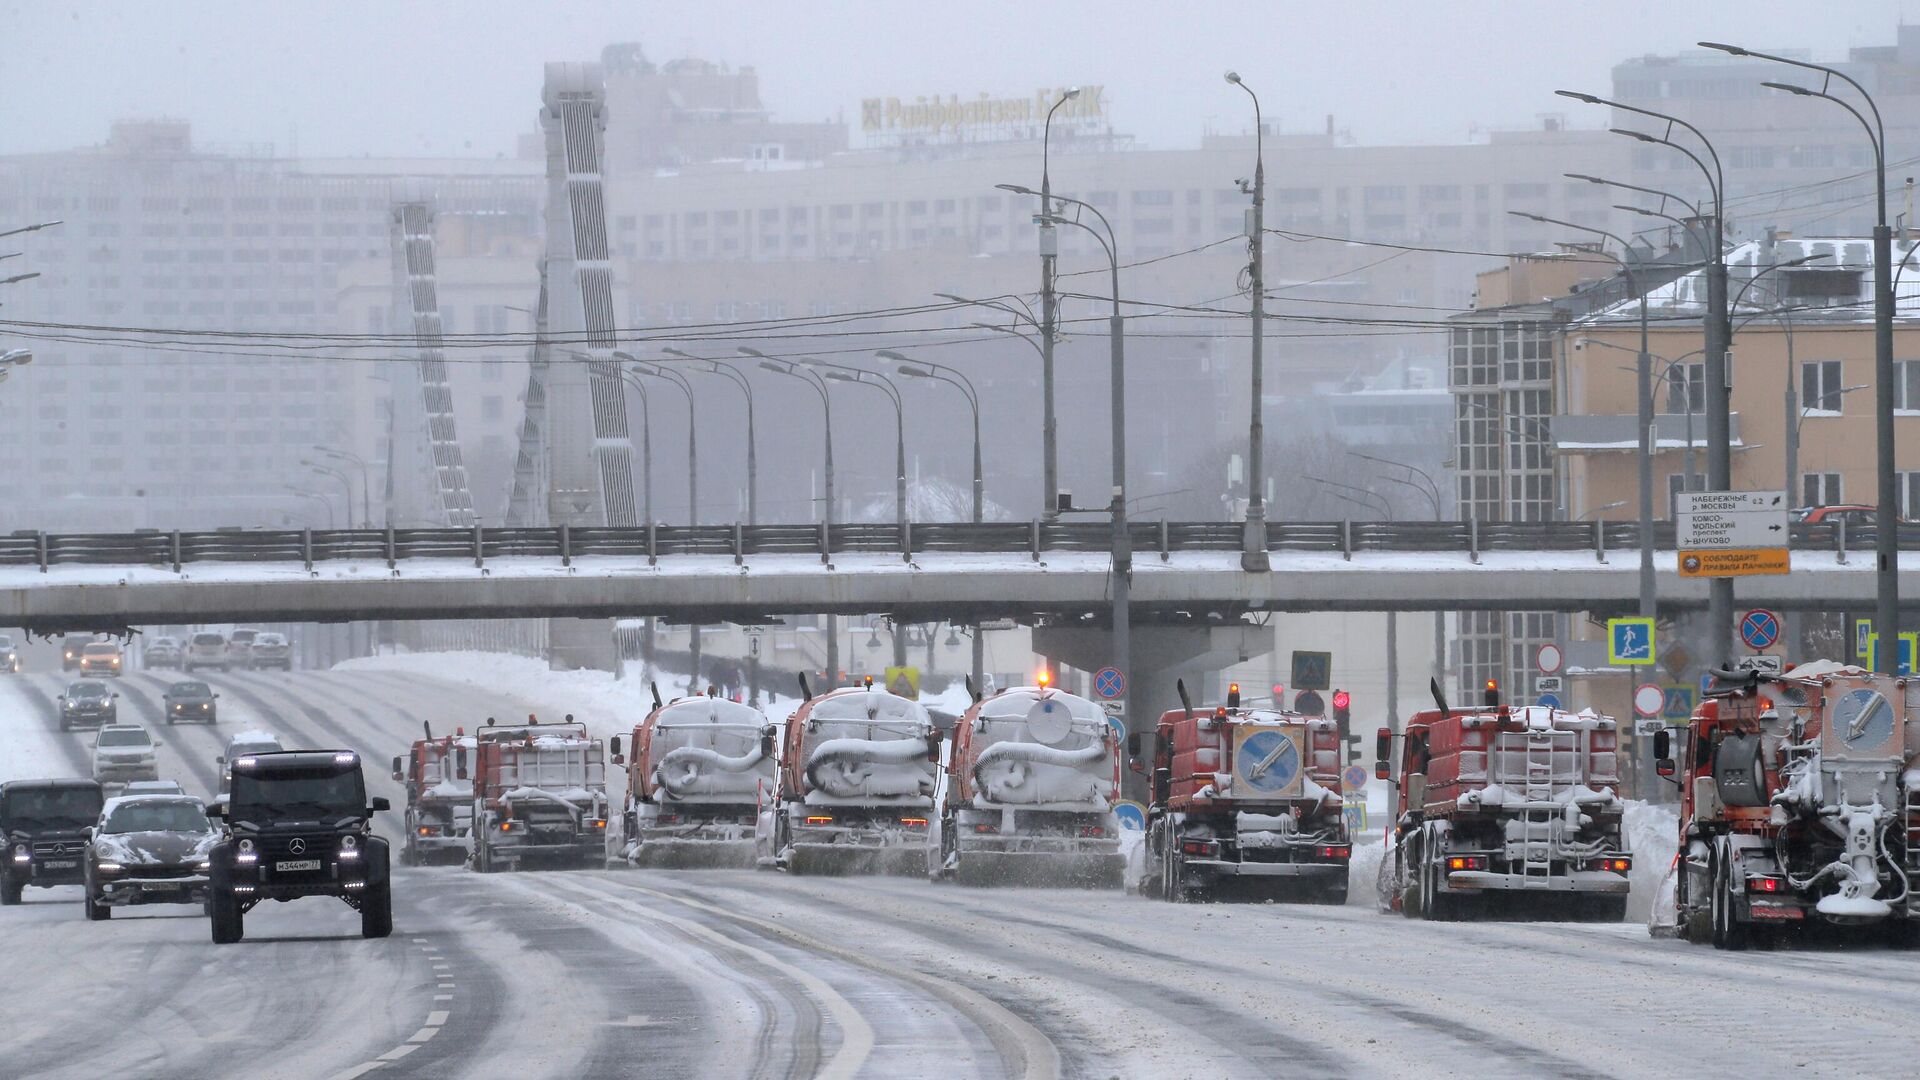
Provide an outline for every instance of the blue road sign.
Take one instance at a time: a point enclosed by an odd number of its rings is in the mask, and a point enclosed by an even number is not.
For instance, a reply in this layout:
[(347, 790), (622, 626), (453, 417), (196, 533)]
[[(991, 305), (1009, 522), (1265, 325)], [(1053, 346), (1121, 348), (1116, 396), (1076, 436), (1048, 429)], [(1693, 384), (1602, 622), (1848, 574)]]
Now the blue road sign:
[(1129, 733), (1124, 717), (1118, 717), (1110, 715), (1106, 717), (1107, 722), (1115, 731), (1116, 744), (1125, 749)]
[(1780, 620), (1774, 612), (1764, 609), (1756, 609), (1747, 612), (1741, 620), (1740, 629), (1742, 639), (1750, 648), (1761, 649), (1769, 647), (1777, 641), (1781, 631)]
[(1294, 650), (1291, 657), (1291, 683), (1297, 690), (1330, 690), (1331, 652)]
[(1560, 709), (1562, 705), (1561, 699), (1555, 694), (1548, 693), (1538, 695), (1536, 702), (1538, 706), (1553, 709)]
[(1113, 809), (1119, 828), (1128, 831), (1144, 831), (1146, 820), (1145, 807), (1138, 802), (1128, 801), (1121, 801), (1114, 804)]
[(1681, 686), (1669, 686), (1663, 687), (1664, 697), (1661, 715), (1663, 719), (1671, 721), (1684, 721), (1690, 718), (1694, 710), (1695, 694), (1692, 688)]
[(1609, 664), (1625, 666), (1645, 666), (1656, 662), (1655, 640), (1655, 624), (1653, 618), (1635, 617), (1608, 619)]
[(1126, 678), (1120, 670), (1111, 666), (1100, 668), (1095, 674), (1093, 684), (1096, 693), (1100, 698), (1111, 699), (1118, 698), (1124, 695), (1126, 687)]

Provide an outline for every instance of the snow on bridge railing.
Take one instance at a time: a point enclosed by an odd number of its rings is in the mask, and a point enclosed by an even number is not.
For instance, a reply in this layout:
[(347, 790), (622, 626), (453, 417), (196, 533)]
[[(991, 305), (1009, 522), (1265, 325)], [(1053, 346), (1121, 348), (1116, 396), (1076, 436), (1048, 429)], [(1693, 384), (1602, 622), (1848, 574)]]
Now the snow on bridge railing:
[[(926, 554), (1025, 553), (1038, 560), (1048, 552), (1105, 552), (1112, 543), (1110, 524), (1097, 520), (964, 523), (888, 523), (731, 525), (607, 527), (290, 530), (139, 531), (126, 533), (44, 533), (20, 530), (0, 537), (0, 566), (109, 565), (172, 567), (199, 562), (315, 562), (456, 559), (482, 564), (496, 558), (644, 558), (650, 560), (698, 555), (731, 557), (737, 562), (764, 555), (810, 555), (825, 561), (840, 553), (898, 554), (910, 559)], [(1633, 522), (1280, 522), (1267, 523), (1267, 547), (1273, 551), (1338, 553), (1350, 557), (1357, 552), (1458, 552), (1477, 560), (1483, 552), (1592, 550), (1598, 559), (1637, 548), (1639, 530)], [(1134, 521), (1129, 531), (1135, 555), (1238, 551), (1244, 539), (1240, 522)], [(1822, 523), (1792, 525), (1788, 538), (1793, 549), (1833, 551), (1843, 562), (1848, 551), (1872, 548), (1873, 528)], [(1654, 525), (1654, 546), (1663, 551), (1674, 548), (1674, 525), (1662, 521)], [(1920, 551), (1920, 525), (1901, 525), (1899, 541), (1902, 549)]]

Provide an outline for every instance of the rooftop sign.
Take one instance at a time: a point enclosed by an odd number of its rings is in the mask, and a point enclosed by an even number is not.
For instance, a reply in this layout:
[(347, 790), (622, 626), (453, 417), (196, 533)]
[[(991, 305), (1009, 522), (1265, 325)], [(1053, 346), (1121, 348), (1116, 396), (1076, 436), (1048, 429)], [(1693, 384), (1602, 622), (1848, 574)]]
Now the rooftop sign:
[(1061, 102), (1068, 88), (1039, 89), (1025, 97), (994, 97), (983, 91), (969, 100), (956, 95), (919, 96), (909, 101), (898, 97), (863, 99), (861, 129), (868, 136), (951, 135), (987, 133), (1002, 129), (1040, 126), (1055, 103), (1060, 103), (1054, 117), (1056, 123), (1088, 125), (1107, 119), (1107, 109), (1102, 86), (1082, 86), (1078, 97)]

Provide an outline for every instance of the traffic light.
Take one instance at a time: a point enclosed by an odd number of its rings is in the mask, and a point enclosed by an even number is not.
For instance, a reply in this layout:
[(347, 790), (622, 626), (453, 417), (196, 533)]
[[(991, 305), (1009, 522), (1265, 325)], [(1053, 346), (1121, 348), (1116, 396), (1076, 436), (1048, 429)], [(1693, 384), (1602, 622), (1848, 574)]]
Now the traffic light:
[(1485, 681), (1483, 692), (1483, 704), (1488, 707), (1497, 707), (1500, 703), (1500, 693), (1497, 679), (1490, 678)]
[(1350, 694), (1343, 690), (1336, 689), (1331, 696), (1332, 716), (1336, 723), (1343, 756), (1349, 752), (1347, 748), (1358, 746), (1359, 736), (1351, 730)]
[(1272, 694), (1273, 706), (1277, 709), (1284, 709), (1285, 705), (1285, 689), (1284, 684), (1276, 683), (1272, 685)]

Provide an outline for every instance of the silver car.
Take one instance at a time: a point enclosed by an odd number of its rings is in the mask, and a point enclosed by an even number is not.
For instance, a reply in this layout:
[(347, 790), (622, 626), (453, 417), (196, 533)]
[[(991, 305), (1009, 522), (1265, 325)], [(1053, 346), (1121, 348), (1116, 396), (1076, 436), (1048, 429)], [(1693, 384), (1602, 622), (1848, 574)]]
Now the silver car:
[(144, 727), (128, 724), (109, 724), (100, 728), (95, 742), (92, 767), (94, 779), (104, 784), (158, 779), (155, 741)]
[(204, 631), (193, 634), (186, 647), (181, 666), (184, 672), (191, 672), (199, 668), (213, 667), (225, 671), (229, 668), (228, 644), (224, 634)]
[(260, 632), (253, 640), (250, 653), (249, 668), (256, 670), (274, 668), (290, 672), (292, 663), (290, 643), (284, 633)]

